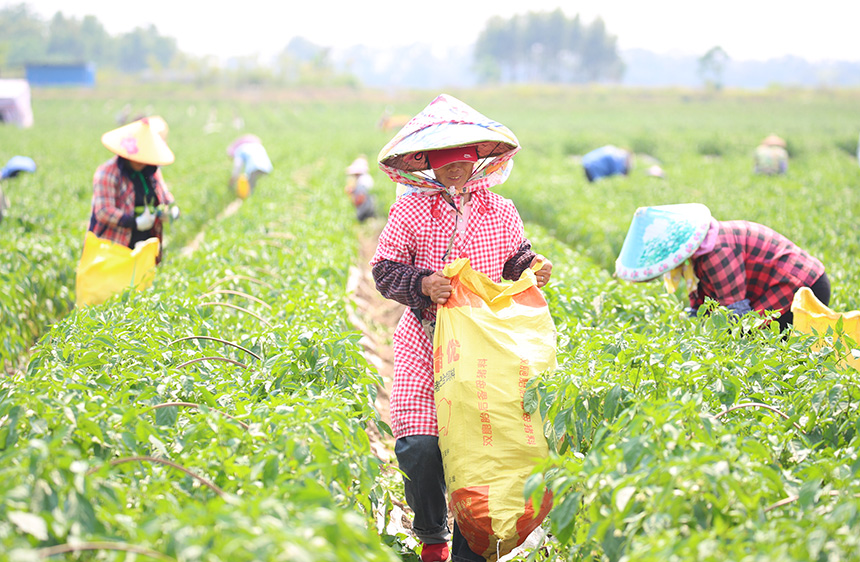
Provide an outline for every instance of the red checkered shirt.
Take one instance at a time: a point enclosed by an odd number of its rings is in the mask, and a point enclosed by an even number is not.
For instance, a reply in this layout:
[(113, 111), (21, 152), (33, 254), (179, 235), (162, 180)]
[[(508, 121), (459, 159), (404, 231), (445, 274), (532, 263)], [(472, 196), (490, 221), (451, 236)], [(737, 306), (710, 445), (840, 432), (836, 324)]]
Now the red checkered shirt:
[(690, 304), (695, 309), (703, 304), (706, 296), (726, 306), (749, 298), (751, 308), (758, 311), (769, 310), (788, 311), (795, 292), (801, 287), (810, 286), (821, 277), (825, 270), (821, 262), (780, 234), (765, 226), (747, 221), (720, 221), (717, 239), (713, 251), (691, 259), (699, 283), (697, 291), (690, 294)]
[[(443, 261), (452, 233), (456, 231), (455, 213), (440, 195), (411, 195), (400, 198), (391, 209), (371, 265), (387, 260), (408, 264), (420, 268), (439, 272), (445, 265), (461, 257), (469, 258), (471, 267), (500, 282), (506, 261), (517, 254), (523, 243), (528, 243), (519, 214), (511, 201), (485, 189), (472, 192), (470, 220), (464, 232), (456, 234), (448, 257)], [(394, 365), (394, 382), (389, 402), (392, 432), (396, 438), (412, 435), (438, 435), (433, 385), (432, 344), (412, 310), (406, 309), (398, 324), (393, 337)], [(422, 310), (423, 318), (435, 319), (436, 304)]]
[[(116, 156), (98, 167), (94, 175), (93, 183), (92, 214), (90, 228), (97, 236), (128, 247), (132, 236), (132, 228), (121, 226), (119, 221), (125, 216), (134, 216), (135, 198), (133, 181), (121, 173)], [(156, 196), (159, 203), (172, 203), (174, 199), (164, 183), (160, 168), (153, 175)], [(156, 219), (153, 230), (157, 237), (161, 238), (162, 223), (160, 219)]]

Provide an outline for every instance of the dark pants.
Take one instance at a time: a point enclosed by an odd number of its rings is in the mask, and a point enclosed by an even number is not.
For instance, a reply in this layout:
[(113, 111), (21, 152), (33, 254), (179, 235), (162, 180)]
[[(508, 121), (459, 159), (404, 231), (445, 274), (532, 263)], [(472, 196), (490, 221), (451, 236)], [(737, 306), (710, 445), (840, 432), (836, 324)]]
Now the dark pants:
[[(831, 289), (829, 279), (826, 273), (823, 273), (819, 279), (810, 287), (813, 293), (820, 302), (826, 306), (829, 305), (831, 293)], [(778, 320), (780, 328), (780, 331), (784, 331), (789, 325), (793, 323), (793, 313), (789, 310), (781, 315)]]
[(592, 173), (589, 169), (584, 167), (584, 172), (589, 183), (593, 183), (594, 182), (594, 178)]
[[(404, 481), (405, 494), (407, 503), (414, 513), (413, 531), (422, 543), (431, 544), (447, 542), (450, 535), (447, 523), (448, 519), (448, 507), (442, 460), (437, 437), (428, 435), (414, 435), (398, 439), (395, 444), (395, 451), (400, 469), (405, 474)], [(455, 521), (452, 542), (452, 562), (485, 562), (485, 558), (470, 550)]]
[(255, 170), (248, 175), (249, 189), (250, 193), (253, 193), (258, 179), (262, 176), (268, 174), (260, 170)]

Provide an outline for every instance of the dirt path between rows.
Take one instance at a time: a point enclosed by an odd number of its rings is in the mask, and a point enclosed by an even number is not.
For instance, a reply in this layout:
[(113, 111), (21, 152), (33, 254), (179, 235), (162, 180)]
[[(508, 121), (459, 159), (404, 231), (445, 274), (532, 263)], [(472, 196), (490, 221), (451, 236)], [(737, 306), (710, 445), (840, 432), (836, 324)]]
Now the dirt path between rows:
[[(349, 319), (353, 326), (363, 334), (361, 341), (364, 356), (376, 369), (382, 380), (382, 385), (378, 387), (375, 405), (383, 422), (390, 425), (389, 399), (393, 381), (393, 359), (392, 336), (404, 309), (403, 305), (383, 297), (376, 288), (369, 263), (375, 252), (379, 235), (384, 225), (380, 219), (372, 219), (359, 227), (359, 244), (357, 261), (351, 269), (346, 291), (355, 307), (348, 309)], [(394, 454), (394, 438), (382, 432), (372, 423), (368, 429), (372, 451), (378, 458), (392, 467), (396, 466), (396, 458)], [(385, 525), (390, 534), (406, 533), (411, 536), (411, 510), (401, 498), (391, 498), (395, 508), (389, 515)], [(392, 469), (387, 475), (398, 477)], [(413, 548), (417, 543), (417, 539), (413, 539)]]
[[(198, 232), (193, 240), (180, 250), (179, 255), (183, 257), (187, 257), (197, 250), (205, 237), (205, 228)], [(215, 220), (219, 221), (236, 213), (242, 207), (243, 200), (239, 198), (236, 198), (228, 204), (222, 212), (218, 214)]]

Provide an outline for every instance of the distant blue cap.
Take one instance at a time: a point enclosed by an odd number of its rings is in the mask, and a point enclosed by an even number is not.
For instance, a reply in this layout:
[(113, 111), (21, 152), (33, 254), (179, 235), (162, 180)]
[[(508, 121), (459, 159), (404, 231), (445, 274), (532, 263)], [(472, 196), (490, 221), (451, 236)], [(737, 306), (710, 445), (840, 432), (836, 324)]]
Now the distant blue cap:
[(33, 173), (36, 169), (36, 165), (32, 158), (24, 156), (17, 155), (12, 157), (0, 171), (0, 179), (5, 179), (10, 177), (14, 177), (21, 172), (28, 172)]

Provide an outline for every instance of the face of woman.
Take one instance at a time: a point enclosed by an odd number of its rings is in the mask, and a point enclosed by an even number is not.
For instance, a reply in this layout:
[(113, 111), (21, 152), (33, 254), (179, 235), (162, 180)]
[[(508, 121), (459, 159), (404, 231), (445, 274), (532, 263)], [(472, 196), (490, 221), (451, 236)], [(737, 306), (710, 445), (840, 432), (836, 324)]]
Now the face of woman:
[(140, 171), (144, 169), (148, 165), (143, 163), (131, 160), (128, 161), (133, 170)]
[(474, 163), (470, 162), (453, 162), (449, 164), (433, 170), (435, 175), (436, 179), (446, 187), (450, 188), (454, 188), (459, 191), (471, 177)]

